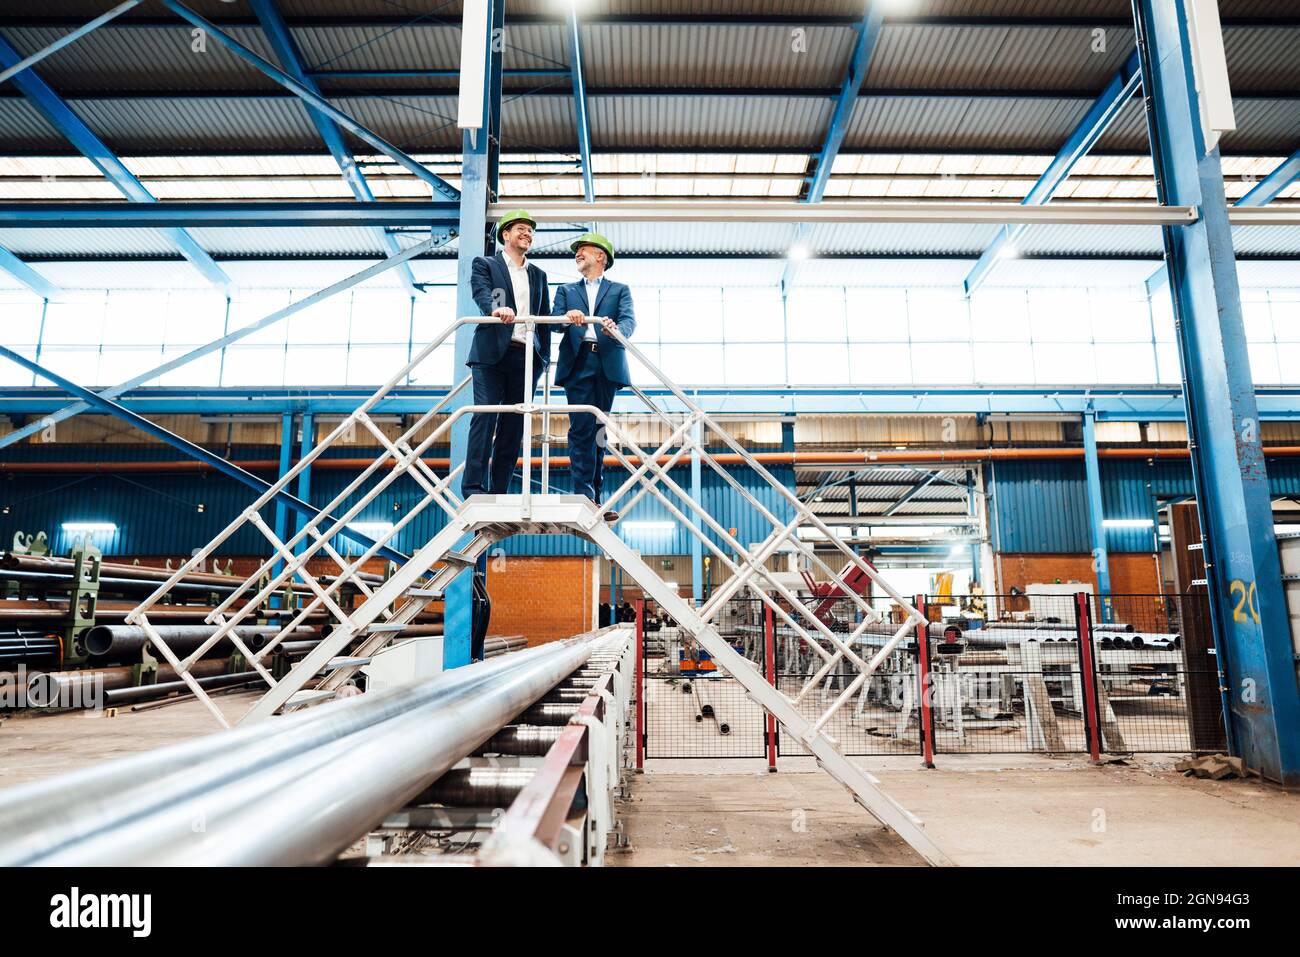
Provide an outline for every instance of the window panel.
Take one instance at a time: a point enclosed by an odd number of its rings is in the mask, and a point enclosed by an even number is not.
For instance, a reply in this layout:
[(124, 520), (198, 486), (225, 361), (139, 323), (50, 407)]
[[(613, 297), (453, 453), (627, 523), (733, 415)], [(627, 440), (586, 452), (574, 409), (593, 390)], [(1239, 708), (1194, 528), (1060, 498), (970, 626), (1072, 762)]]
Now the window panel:
[(849, 288), (845, 290), (848, 333), (849, 340), (860, 342), (908, 342), (909, 334), (907, 293), (901, 289)]
[(632, 337), (637, 343), (638, 348), (644, 349), (646, 345), (657, 345), (660, 340), (661, 329), (660, 316), (659, 290), (653, 289), (637, 289), (634, 294), (634, 311), (636, 326)]
[(1278, 291), (1271, 294), (1271, 311), (1275, 336), (1278, 342), (1300, 342), (1300, 291)]
[(222, 386), (244, 386), (255, 385), (276, 386), (283, 385), (284, 378), (285, 351), (283, 346), (249, 345), (238, 344), (226, 349), (222, 378)]
[[(407, 363), (407, 346), (403, 345), (363, 346), (354, 345), (349, 352), (347, 367), (347, 384), (378, 387), (387, 381)], [(432, 356), (429, 361), (434, 361)]]
[(737, 287), (723, 289), (724, 334), (727, 342), (780, 342), (784, 340), (785, 324), (784, 310), (779, 290), (775, 288), (751, 287)]
[(863, 344), (851, 343), (848, 348), (851, 382), (856, 385), (905, 385), (912, 383), (911, 368), (910, 346), (899, 344)]
[(128, 380), (158, 366), (162, 360), (162, 349), (158, 345), (151, 347), (118, 347), (106, 346), (103, 351), (97, 373), (101, 385), (114, 385)]
[[(0, 362), (0, 386), (33, 386), (34, 377), (32, 372), (12, 361)], [(12, 350), (29, 359), (35, 360), (35, 346), (10, 345)], [(42, 380), (39, 384), (44, 385), (49, 385)]]
[(1156, 381), (1155, 357), (1151, 345), (1151, 343), (1097, 344), (1095, 350), (1098, 377), (1096, 381), (1105, 383), (1148, 384)]
[[(660, 385), (660, 381), (637, 357), (628, 355), (629, 366), (633, 381), (639, 386)], [(661, 360), (661, 350), (656, 341), (649, 343), (638, 343), (638, 348), (645, 356), (647, 360), (656, 366), (660, 366)]]
[(1248, 343), (1249, 360), (1253, 383), (1259, 384), (1279, 384), (1282, 379), (1277, 348), (1273, 343)]
[(1156, 341), (1161, 342), (1176, 342), (1176, 329), (1171, 296), (1166, 283), (1152, 295), (1151, 304), (1152, 317), (1156, 335)]
[[(98, 378), (99, 346), (90, 347), (44, 347), (42, 353), (41, 364), (50, 370), (80, 385), (91, 386), (102, 384)], [(41, 385), (48, 384), (38, 377), (37, 383)]]
[[(844, 342), (847, 338), (844, 291), (841, 287), (821, 288), (792, 289), (787, 298), (787, 334), (790, 342)], [(790, 375), (794, 375), (793, 364)]]
[(105, 314), (104, 343), (109, 344), (135, 345), (152, 344), (159, 345), (163, 343), (168, 312), (168, 297), (166, 292), (112, 291), (108, 294)]
[(727, 385), (767, 386), (782, 387), (785, 383), (786, 350), (781, 344), (746, 344), (730, 342), (725, 346), (725, 375)]
[[(444, 287), (436, 287), (429, 290), (424, 297), (416, 299), (412, 317), (412, 336), (416, 351), (440, 335), (456, 318), (456, 297), (454, 288)], [(449, 342), (454, 341), (454, 333), (445, 340)]]
[(226, 311), (226, 302), (223, 296), (210, 293), (196, 293), (184, 291), (174, 291), (168, 297), (167, 312), (162, 341), (169, 345), (201, 345), (215, 340), (225, 335)]
[[(291, 316), (287, 321), (288, 329), (288, 340), (290, 344), (300, 343), (305, 345), (322, 344), (344, 344), (348, 343), (351, 314), (351, 292), (344, 292), (324, 299)], [(296, 290), (293, 299), (297, 301), (306, 298), (310, 293)]]
[[(663, 342), (721, 342), (723, 329), (721, 292), (719, 288), (705, 287), (684, 289), (662, 289), (660, 295), (660, 337)], [(714, 374), (722, 367), (720, 362)]]
[[(411, 372), (410, 383), (422, 385), (450, 387), (469, 374), (469, 369), (463, 365), (453, 370), (455, 353), (453, 337), (448, 337), (448, 340), (442, 343), (419, 365)], [(472, 398), (471, 386), (467, 385), (465, 395)]]
[(33, 301), (23, 298), (0, 296), (0, 316), (3, 316), (3, 341), (11, 347), (18, 345), (35, 345), (39, 339), (43, 304), (39, 301)]
[[(253, 291), (230, 301), (229, 330), (234, 331), (251, 324), (289, 305), (290, 293), (288, 289)], [(238, 341), (240, 346), (284, 344), (286, 340), (287, 321), (281, 320)]]
[(848, 353), (844, 342), (827, 344), (791, 344), (788, 348), (789, 380), (792, 385), (835, 385), (849, 383)]
[(91, 344), (98, 345), (102, 340), (104, 317), (104, 301), (102, 297), (77, 299), (62, 303), (50, 302), (46, 314), (43, 342), (47, 345), (85, 346)]
[(706, 385), (722, 384), (724, 364), (723, 349), (721, 345), (711, 345), (666, 343), (661, 346), (661, 367), (672, 382)]
[(912, 348), (913, 382), (940, 385), (968, 383), (974, 381), (974, 375), (971, 346), (967, 343), (914, 343)]
[(978, 292), (971, 297), (970, 307), (973, 338), (978, 342), (1028, 342), (1031, 334), (1026, 293), (1022, 290), (1013, 291), (990, 290)]
[(1247, 341), (1254, 343), (1270, 343), (1274, 341), (1273, 324), (1269, 304), (1264, 301), (1242, 301), (1242, 315)]
[(1162, 384), (1180, 384), (1182, 380), (1180, 355), (1176, 343), (1170, 342), (1157, 342), (1156, 351), (1158, 382)]
[[(166, 373), (150, 384), (164, 386), (216, 387), (220, 385), (220, 377), (222, 357), (220, 349), (191, 361)], [(181, 356), (190, 350), (184, 347), (172, 347), (164, 350), (159, 364)]]
[(1038, 384), (1056, 384), (1093, 383), (1098, 381), (1093, 346), (1085, 343), (1060, 344), (1035, 342), (1033, 347), (1036, 376)]
[[(908, 292), (908, 312), (911, 328), (911, 339), (914, 343), (921, 340), (936, 341), (968, 341), (971, 336), (969, 311), (965, 299), (945, 293), (927, 290), (913, 290)], [(914, 350), (914, 372), (916, 371)]]
[(370, 291), (354, 292), (351, 308), (351, 342), (367, 344), (407, 344), (411, 334), (411, 299), (401, 293)]
[(287, 351), (284, 370), (284, 384), (289, 386), (306, 385), (337, 385), (345, 383), (347, 376), (347, 365), (348, 351), (345, 346), (329, 345), (314, 346), (290, 345)]
[(975, 342), (974, 347), (975, 381), (983, 383), (1012, 384), (1033, 384), (1035, 380), (1033, 357), (1033, 348), (1029, 343), (1011, 342)]
[(1084, 290), (1066, 291), (1031, 289), (1029, 293), (1029, 308), (1032, 334), (1034, 342), (1089, 342), (1093, 338), (1087, 296)]
[(1300, 343), (1280, 343), (1276, 346), (1279, 362), (1279, 375), (1281, 382), (1291, 385), (1300, 384)]
[(1103, 290), (1092, 290), (1090, 294), (1090, 309), (1094, 337), (1097, 342), (1132, 343), (1143, 342), (1150, 343), (1152, 336), (1152, 325), (1150, 309), (1145, 299), (1136, 299), (1129, 292), (1113, 293)]

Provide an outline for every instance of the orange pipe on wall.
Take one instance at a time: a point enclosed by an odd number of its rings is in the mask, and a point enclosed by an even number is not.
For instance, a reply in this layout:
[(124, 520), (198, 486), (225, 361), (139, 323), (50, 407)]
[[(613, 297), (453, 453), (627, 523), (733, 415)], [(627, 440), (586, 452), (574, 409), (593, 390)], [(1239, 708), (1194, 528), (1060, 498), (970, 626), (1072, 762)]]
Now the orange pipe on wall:
[[(834, 465), (850, 468), (873, 464), (960, 463), (1005, 460), (1066, 460), (1083, 458), (1083, 448), (1050, 448), (1024, 449), (1010, 448), (976, 449), (963, 448), (930, 450), (861, 450), (850, 452), (770, 452), (750, 453), (760, 464)], [(0, 462), (0, 473), (26, 473), (199, 472), (214, 471), (211, 466), (197, 460), (129, 462)], [(1100, 459), (1188, 459), (1190, 454), (1187, 448), (1104, 448), (1097, 451)], [(313, 470), (363, 470), (374, 461), (369, 458), (321, 458), (312, 463)], [(273, 460), (244, 460), (231, 463), (251, 471), (277, 470), (279, 463)], [(1300, 456), (1300, 446), (1270, 446), (1263, 449), (1265, 456), (1285, 457)], [(732, 452), (712, 455), (719, 464), (744, 464), (744, 458)], [(445, 458), (424, 458), (429, 467), (445, 469), (450, 468), (450, 459)], [(570, 465), (569, 456), (551, 456), (551, 466), (561, 467)], [(605, 465), (619, 465), (617, 457), (605, 456)], [(664, 455), (657, 458), (658, 464), (666, 464), (671, 457)], [(540, 467), (541, 458), (533, 457), (533, 467)], [(629, 461), (639, 465), (639, 457), (629, 456)]]

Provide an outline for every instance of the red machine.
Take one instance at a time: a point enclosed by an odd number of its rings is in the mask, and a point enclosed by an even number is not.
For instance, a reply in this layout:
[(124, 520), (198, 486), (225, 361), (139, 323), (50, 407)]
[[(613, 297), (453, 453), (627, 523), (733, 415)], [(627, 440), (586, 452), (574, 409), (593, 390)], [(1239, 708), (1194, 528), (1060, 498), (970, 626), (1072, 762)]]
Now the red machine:
[[(835, 602), (842, 598), (848, 597), (848, 593), (835, 582), (816, 582), (809, 571), (803, 569), (801, 573), (816, 603), (812, 608), (816, 618), (829, 626), (834, 621), (830, 613)], [(850, 562), (840, 571), (839, 578), (857, 594), (861, 594), (869, 599), (872, 580), (869, 574), (855, 563)], [(875, 571), (875, 566), (863, 557), (862, 562)]]

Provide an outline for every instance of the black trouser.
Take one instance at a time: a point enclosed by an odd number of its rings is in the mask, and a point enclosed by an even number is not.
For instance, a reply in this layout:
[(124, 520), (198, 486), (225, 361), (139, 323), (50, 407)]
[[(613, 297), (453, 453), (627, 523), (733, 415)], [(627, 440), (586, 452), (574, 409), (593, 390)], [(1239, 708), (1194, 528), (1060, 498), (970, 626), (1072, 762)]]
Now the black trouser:
[[(481, 493), (502, 494), (507, 492), (520, 454), (523, 429), (523, 416), (515, 413), (477, 412), (472, 414), (465, 467), (461, 480), (462, 498)], [(524, 401), (525, 347), (512, 345), (496, 364), (472, 364), (473, 404), (478, 405), (505, 405)], [(534, 354), (532, 389), (529, 396), (534, 393), (543, 368), (542, 360)]]

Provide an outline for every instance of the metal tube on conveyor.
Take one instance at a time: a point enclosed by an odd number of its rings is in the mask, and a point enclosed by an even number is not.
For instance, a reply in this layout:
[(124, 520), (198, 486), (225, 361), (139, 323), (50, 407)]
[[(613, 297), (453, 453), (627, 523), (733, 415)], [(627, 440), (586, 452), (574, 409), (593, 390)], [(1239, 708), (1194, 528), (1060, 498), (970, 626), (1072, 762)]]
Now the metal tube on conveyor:
[(292, 714), (0, 792), (0, 865), (96, 866), (149, 865), (325, 865), (418, 794), (606, 645), (622, 645), (632, 637), (628, 626), (619, 626), (448, 671), (430, 680), (332, 702)]

